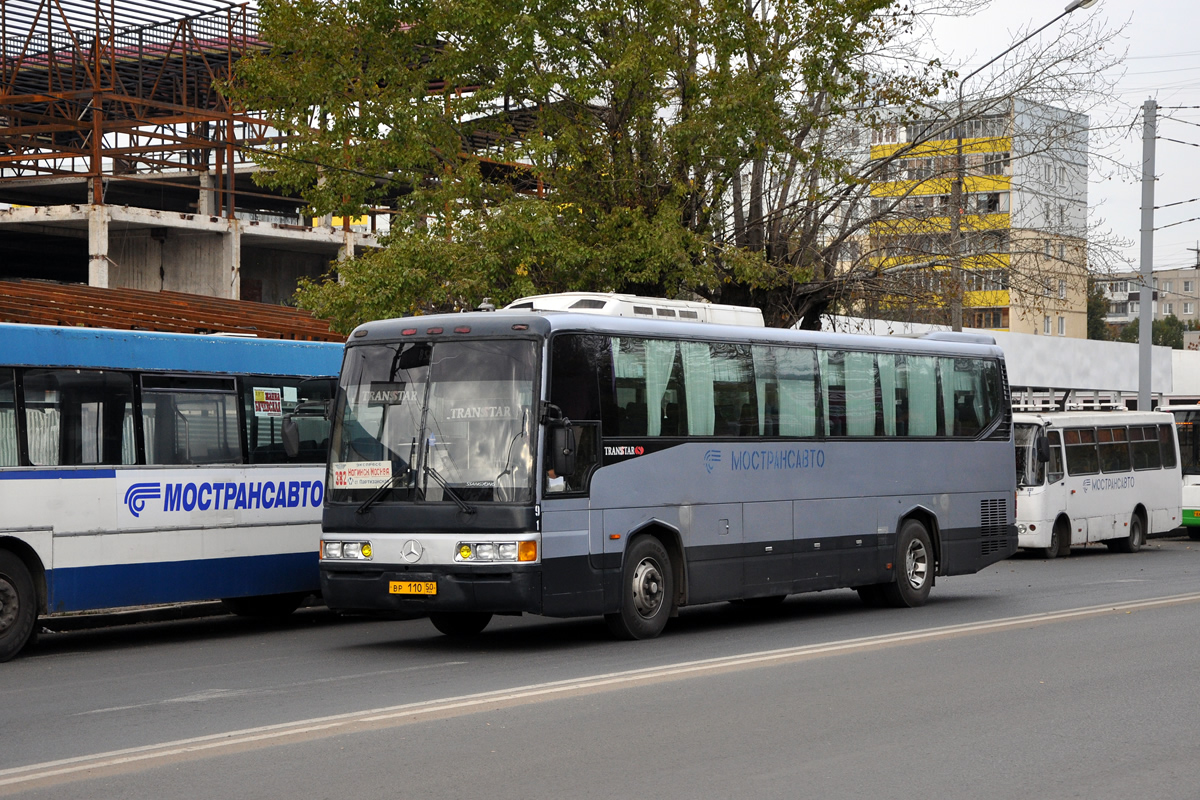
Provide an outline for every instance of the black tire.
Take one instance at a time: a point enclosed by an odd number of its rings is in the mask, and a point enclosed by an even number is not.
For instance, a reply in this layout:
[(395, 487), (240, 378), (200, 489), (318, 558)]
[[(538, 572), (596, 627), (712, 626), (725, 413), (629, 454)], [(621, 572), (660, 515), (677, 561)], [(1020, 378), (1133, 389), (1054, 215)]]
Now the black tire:
[(655, 638), (663, 631), (671, 612), (674, 594), (673, 572), (669, 554), (658, 540), (650, 536), (642, 536), (634, 540), (626, 550), (621, 580), (622, 596), (619, 612), (605, 615), (606, 624), (614, 637), (631, 640)]
[(1059, 548), (1057, 555), (1064, 558), (1071, 556), (1071, 542), (1072, 532), (1070, 523), (1064, 519), (1055, 523), (1055, 530), (1058, 536)]
[(1187, 531), (1188, 533), (1188, 537), (1192, 540), (1200, 540), (1200, 528), (1194, 527), (1188, 527)]
[(1044, 548), (1032, 548), (1035, 555), (1041, 558), (1048, 559), (1053, 559), (1060, 555), (1061, 549), (1062, 533), (1059, 525), (1057, 523), (1053, 528), (1050, 542), (1048, 546)]
[(871, 608), (883, 608), (888, 606), (889, 604), (884, 591), (887, 584), (876, 584), (857, 587), (856, 589), (861, 601), (867, 606)]
[(1131, 517), (1129, 525), (1129, 536), (1106, 542), (1113, 551), (1125, 553), (1137, 553), (1144, 542), (1145, 532), (1141, 516), (1135, 512)]
[(232, 598), (223, 598), (221, 602), (230, 612), (238, 616), (262, 619), (278, 619), (291, 615), (301, 604), (308, 597), (308, 593), (289, 593), (285, 594), (264, 595)]
[(493, 614), (488, 612), (434, 612), (429, 614), (429, 619), (438, 631), (445, 635), (458, 638), (467, 638), (476, 636), (482, 632), (491, 621)]
[(897, 542), (896, 571), (896, 582), (880, 585), (887, 606), (899, 608), (922, 606), (926, 601), (934, 580), (935, 560), (930, 537), (924, 526), (916, 520), (908, 520), (901, 528)]
[(35, 631), (37, 616), (36, 594), (32, 577), (24, 562), (11, 552), (0, 549), (0, 662), (6, 662), (18, 654), (29, 642)]

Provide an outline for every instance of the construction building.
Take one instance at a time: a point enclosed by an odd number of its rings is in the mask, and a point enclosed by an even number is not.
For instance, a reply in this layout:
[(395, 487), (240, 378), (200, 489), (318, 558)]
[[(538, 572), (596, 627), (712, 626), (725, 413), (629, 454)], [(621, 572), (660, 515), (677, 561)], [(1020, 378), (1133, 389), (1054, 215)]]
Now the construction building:
[(82, 0), (7, 0), (0, 5), (4, 35), (0, 77), (0, 280), (53, 281), (106, 289), (180, 293), (277, 305), (291, 300), (300, 277), (319, 278), (339, 259), (375, 245), (375, 218), (360, 226), (328, 219), (320, 226), (302, 216), (304, 201), (256, 185), (250, 149), (270, 143), (277, 134), (255, 111), (232, 107), (217, 90), (239, 60), (268, 45), (259, 39), (255, 12), (249, 3), (214, 0), (157, 0), (153, 3)]
[(877, 167), (871, 187), (870, 232), (856, 252), (886, 284), (884, 299), (859, 307), (859, 312), (889, 318), (951, 324), (952, 310), (961, 308), (961, 326), (1044, 335), (1086, 338), (1087, 117), (1064, 110), (1015, 98), (986, 102), (984, 112), (955, 126), (957, 106), (935, 109), (928, 118), (906, 124), (881, 124), (872, 133), (869, 158)]

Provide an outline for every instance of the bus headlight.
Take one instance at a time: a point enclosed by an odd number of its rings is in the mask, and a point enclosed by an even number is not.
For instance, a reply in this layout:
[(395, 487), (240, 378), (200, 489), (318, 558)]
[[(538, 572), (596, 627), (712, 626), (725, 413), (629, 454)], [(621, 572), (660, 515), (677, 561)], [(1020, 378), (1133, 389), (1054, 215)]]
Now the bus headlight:
[(455, 554), (455, 561), (462, 562), (529, 561), (537, 561), (537, 542), (460, 542), (456, 545)]
[(1027, 531), (1027, 526), (1023, 523), (1018, 523), (1016, 527), (1017, 527), (1017, 531), (1019, 535), (1024, 535)]
[(321, 545), (321, 557), (328, 560), (337, 559), (360, 560), (371, 560), (372, 548), (370, 542), (353, 542), (323, 541)]

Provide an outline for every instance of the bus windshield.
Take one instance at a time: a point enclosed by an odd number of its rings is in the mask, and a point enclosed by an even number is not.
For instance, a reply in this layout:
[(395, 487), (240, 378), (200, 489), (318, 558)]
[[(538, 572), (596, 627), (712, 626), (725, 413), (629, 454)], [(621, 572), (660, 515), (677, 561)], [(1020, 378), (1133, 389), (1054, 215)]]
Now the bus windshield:
[(1182, 471), (1184, 475), (1200, 475), (1200, 450), (1197, 446), (1200, 442), (1197, 441), (1197, 429), (1200, 425), (1200, 410), (1177, 410), (1173, 412), (1175, 418), (1178, 436)]
[(461, 340), (428, 342), (403, 342), (348, 347), (339, 389), (341, 414), (334, 420), (328, 489), (330, 502), (394, 502), (451, 501), (464, 506), (476, 502), (528, 503), (533, 501), (534, 380), (537, 373), (537, 342), (530, 340)]
[(1040, 426), (1028, 424), (1016, 424), (1014, 430), (1014, 437), (1016, 449), (1016, 475), (1018, 487), (1039, 486), (1044, 483), (1045, 473), (1045, 464), (1037, 459), (1036, 444), (1037, 438), (1041, 430)]

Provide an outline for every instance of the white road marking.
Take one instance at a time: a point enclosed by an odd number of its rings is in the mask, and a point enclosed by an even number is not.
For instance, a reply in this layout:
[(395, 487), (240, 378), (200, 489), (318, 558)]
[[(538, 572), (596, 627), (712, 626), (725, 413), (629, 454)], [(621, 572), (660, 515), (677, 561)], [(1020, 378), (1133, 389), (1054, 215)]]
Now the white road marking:
[(837, 654), (883, 646), (909, 644), (943, 637), (999, 631), (1035, 625), (1200, 602), (1199, 592), (1138, 601), (1093, 606), (845, 640), (683, 662), (557, 681), (270, 725), (39, 763), (0, 770), (0, 789), (16, 789), (33, 783), (81, 777), (84, 772), (136, 764), (145, 769), (172, 758), (241, 747), (274, 740), (349, 732), (355, 727), (408, 721), (510, 704), (551, 699), (578, 692), (615, 689), (643, 682), (684, 678), (731, 669), (753, 667), (816, 656)]

